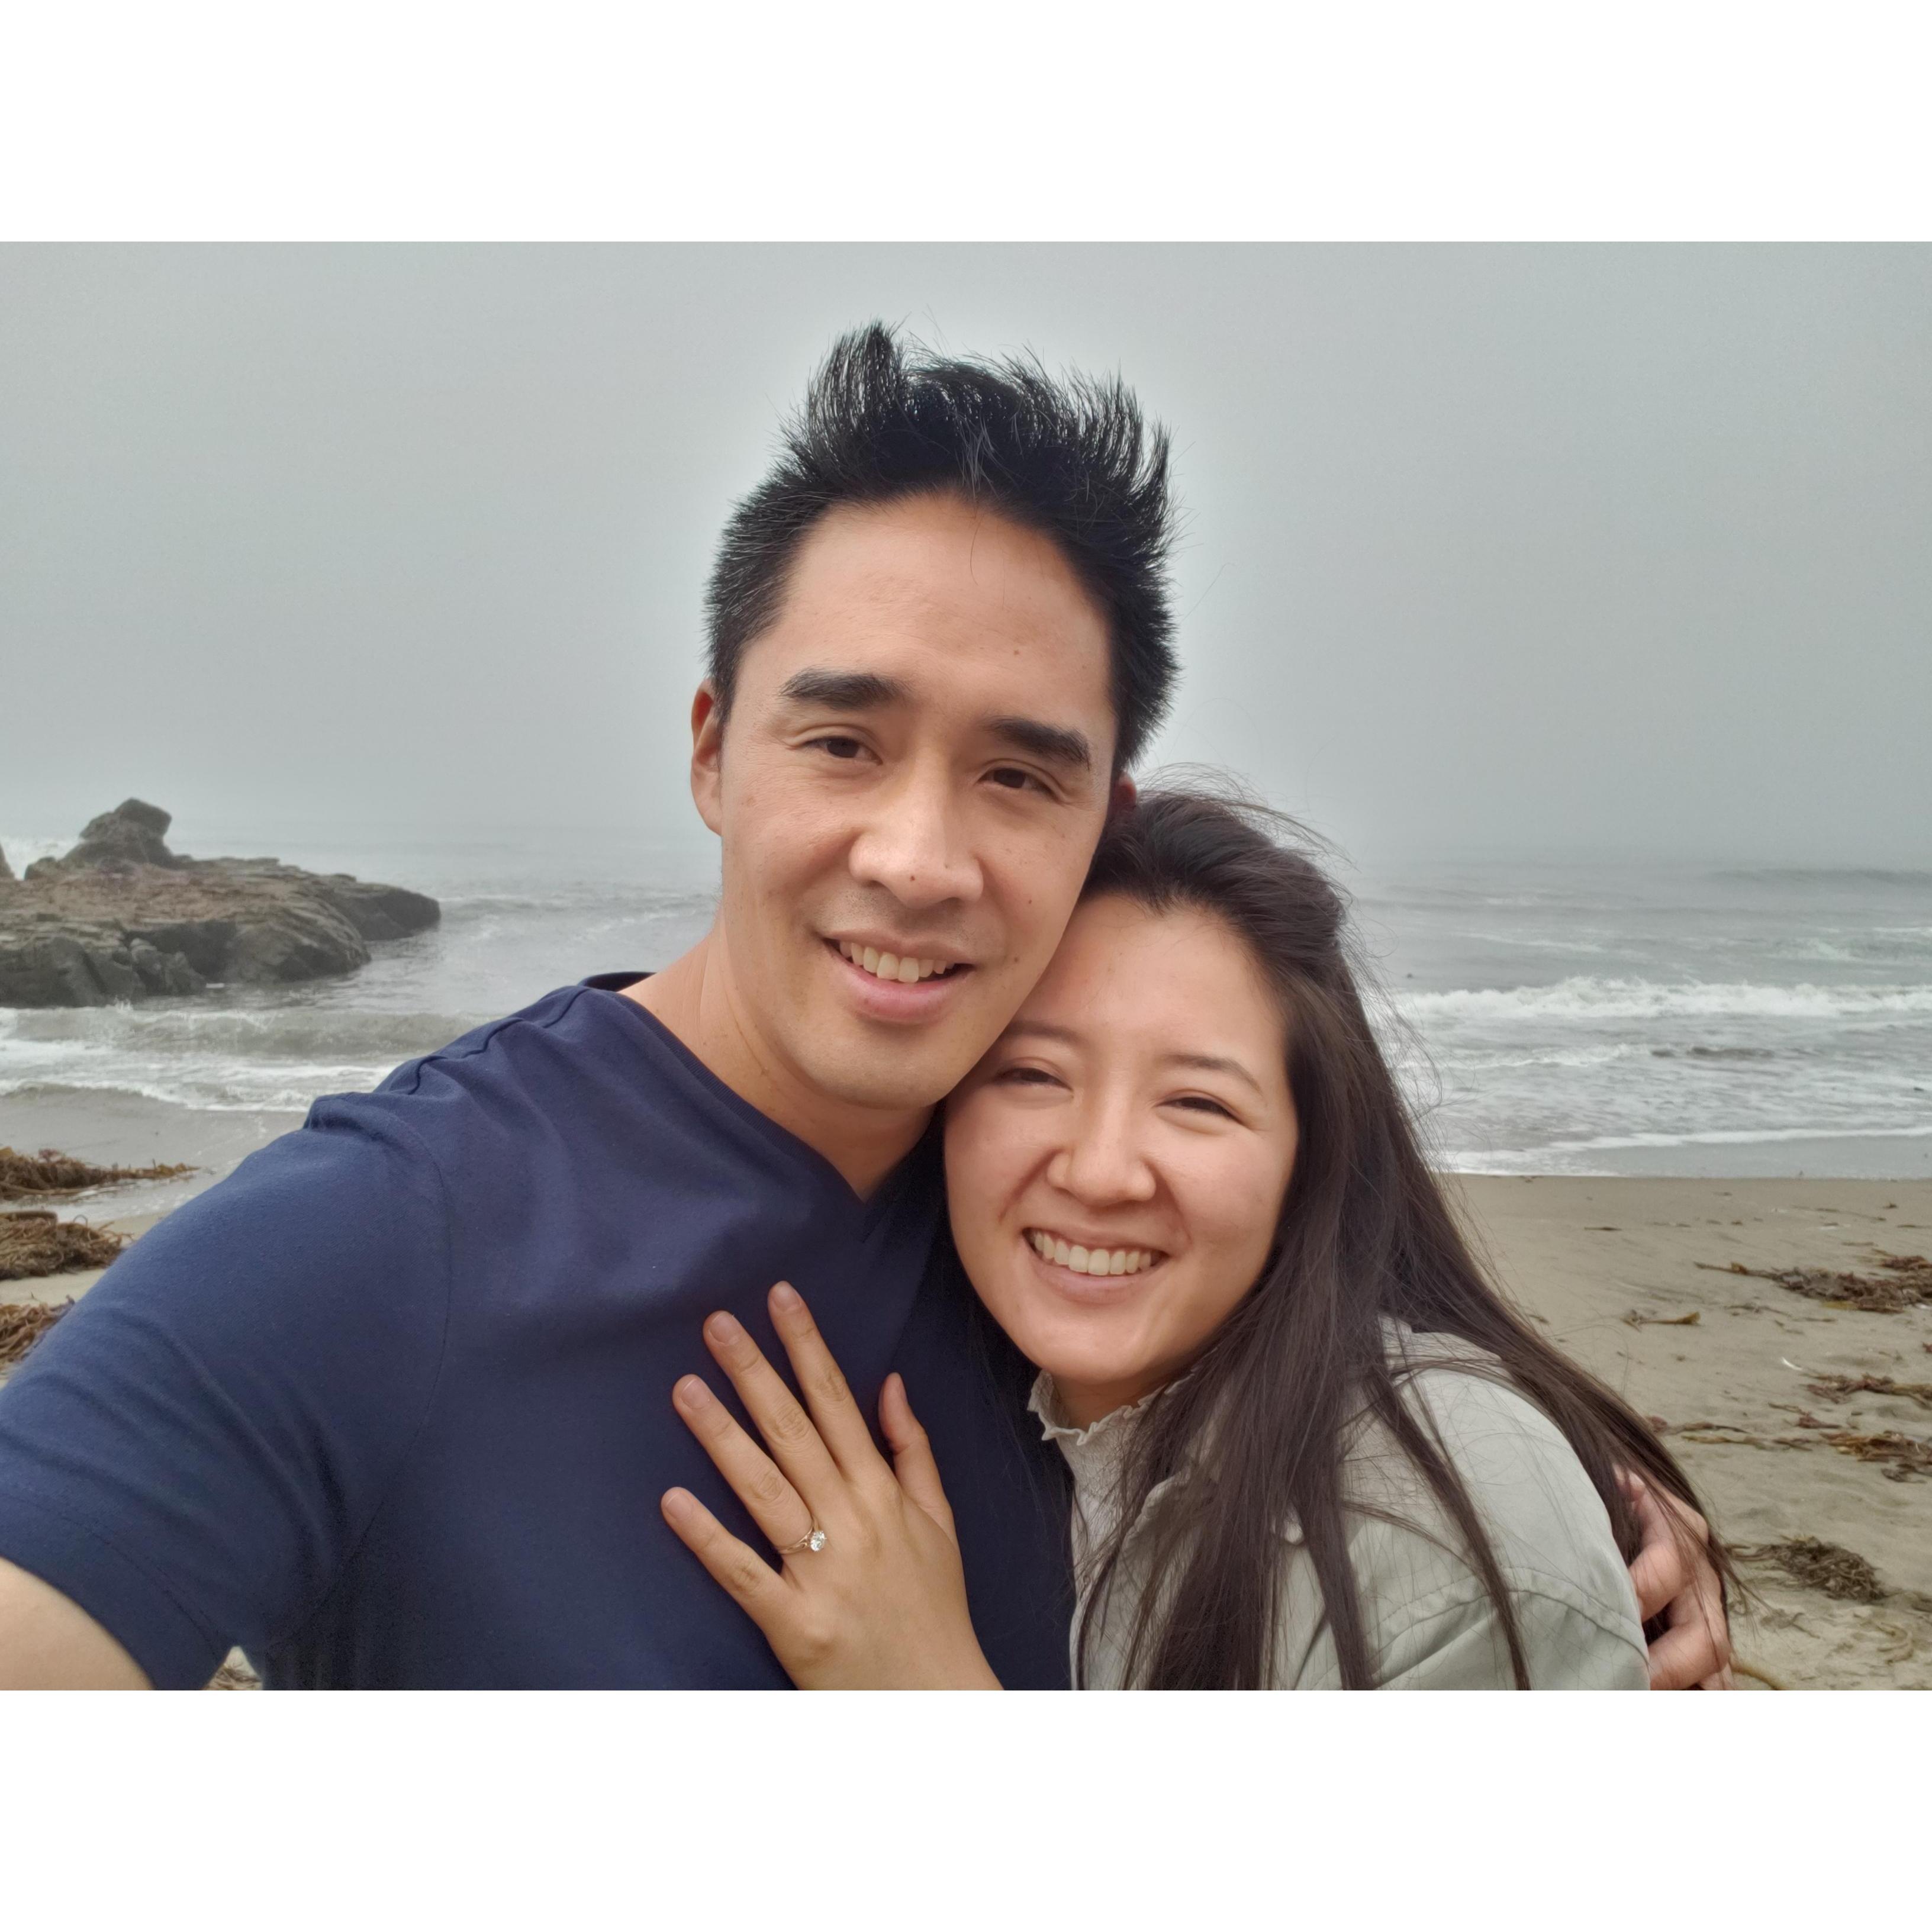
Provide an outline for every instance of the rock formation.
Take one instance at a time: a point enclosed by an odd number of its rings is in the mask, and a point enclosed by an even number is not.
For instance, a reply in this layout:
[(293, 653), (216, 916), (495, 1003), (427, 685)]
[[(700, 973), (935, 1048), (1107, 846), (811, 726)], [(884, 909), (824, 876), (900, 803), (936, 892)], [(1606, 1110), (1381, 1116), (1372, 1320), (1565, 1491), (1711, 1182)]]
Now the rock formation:
[(170, 852), (164, 842), (170, 815), (136, 799), (89, 821), (76, 846), (61, 858), (36, 861), (16, 882), (0, 866), (0, 1006), (74, 1007), (196, 992), (222, 982), (288, 982), (350, 972), (368, 962), (370, 944), (406, 937), (436, 925), (441, 915), (434, 899), (400, 888), (359, 881), (346, 874), (316, 875), (272, 860), (196, 860)]

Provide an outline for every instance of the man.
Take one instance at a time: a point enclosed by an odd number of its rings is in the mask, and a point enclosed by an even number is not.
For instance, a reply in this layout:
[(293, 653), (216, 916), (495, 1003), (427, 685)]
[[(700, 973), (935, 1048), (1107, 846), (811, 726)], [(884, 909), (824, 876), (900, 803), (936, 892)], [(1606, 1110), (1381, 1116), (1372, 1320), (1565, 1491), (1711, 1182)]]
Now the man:
[[(930, 1112), (1000, 1030), (1054, 952), (1102, 826), (1170, 691), (1166, 446), (1118, 386), (1055, 385), (1026, 367), (910, 359), (877, 327), (846, 338), (820, 370), (772, 475), (734, 513), (711, 580), (710, 673), (692, 706), (694, 797), (722, 845), (722, 897), (708, 937), (661, 974), (587, 980), (399, 1070), (373, 1095), (335, 1097), (130, 1250), (0, 1394), (0, 1683), (196, 1684), (238, 1642), (273, 1685), (782, 1685), (783, 1672), (661, 1519), (658, 1498), (682, 1485), (746, 1536), (750, 1525), (670, 1407), (672, 1384), (708, 1364), (699, 1324), (723, 1309), (775, 1355), (764, 1298), (775, 1280), (795, 1282), (868, 1412), (888, 1372), (902, 1372), (949, 1478), (978, 1632), (1003, 1682), (1064, 1686), (1069, 1603), (1064, 1502), (1018, 1420), (1018, 1378), (926, 1268), (942, 1209)], [(1708, 1638), (1680, 1670), (1720, 1667)]]

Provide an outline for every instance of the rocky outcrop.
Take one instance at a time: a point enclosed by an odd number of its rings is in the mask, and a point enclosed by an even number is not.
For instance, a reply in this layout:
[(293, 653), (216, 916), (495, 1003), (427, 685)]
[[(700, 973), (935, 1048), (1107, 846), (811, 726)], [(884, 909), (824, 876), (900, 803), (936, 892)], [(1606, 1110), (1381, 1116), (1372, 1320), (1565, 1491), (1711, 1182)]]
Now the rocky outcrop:
[(164, 837), (172, 820), (170, 814), (138, 800), (129, 799), (112, 811), (98, 815), (83, 828), (80, 842), (62, 860), (49, 863), (65, 868), (130, 863), (174, 868), (184, 862), (169, 851)]
[(341, 874), (317, 875), (272, 860), (194, 859), (170, 852), (165, 842), (170, 814), (135, 799), (89, 821), (76, 846), (59, 859), (36, 861), (20, 881), (0, 878), (0, 1006), (89, 1006), (201, 992), (212, 983), (295, 982), (350, 972), (368, 962), (370, 944), (406, 937), (436, 925), (441, 914), (436, 901), (423, 895)]

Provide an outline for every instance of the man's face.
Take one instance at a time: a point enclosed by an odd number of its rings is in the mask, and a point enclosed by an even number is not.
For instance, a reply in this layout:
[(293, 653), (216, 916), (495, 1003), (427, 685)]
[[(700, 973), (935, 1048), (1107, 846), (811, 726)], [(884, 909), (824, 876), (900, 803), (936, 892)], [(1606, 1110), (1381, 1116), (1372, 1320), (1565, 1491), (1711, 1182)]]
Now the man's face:
[(1108, 630), (1101, 613), (1052, 542), (954, 496), (931, 495), (884, 507), (841, 508), (823, 518), (800, 548), (777, 622), (745, 650), (727, 725), (705, 689), (694, 708), (693, 795), (724, 848), (719, 926), (739, 1024), (778, 1071), (844, 1103), (895, 1111), (934, 1105), (996, 1039), (1046, 966), (1070, 916), (1108, 807), (1114, 734)]

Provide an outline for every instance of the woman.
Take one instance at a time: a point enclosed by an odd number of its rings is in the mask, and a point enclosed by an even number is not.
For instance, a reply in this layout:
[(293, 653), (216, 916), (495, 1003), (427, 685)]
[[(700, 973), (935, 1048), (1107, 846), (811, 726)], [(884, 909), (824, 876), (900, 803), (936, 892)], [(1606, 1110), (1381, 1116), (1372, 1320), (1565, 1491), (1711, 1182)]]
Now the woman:
[[(1004, 1036), (946, 1106), (947, 1190), (956, 1255), (986, 1312), (1040, 1372), (1031, 1406), (1073, 1474), (1073, 1682), (1085, 1688), (1643, 1687), (1646, 1642), (1626, 1564), (1657, 1490), (1695, 1505), (1683, 1474), (1639, 1417), (1534, 1334), (1482, 1278), (1430, 1171), (1357, 992), (1340, 897), (1310, 860), (1270, 836), (1256, 810), (1175, 792), (1150, 796), (1110, 828), (1054, 962)], [(735, 1324), (706, 1334), (772, 1449), (770, 1460), (691, 1376), (674, 1398), (787, 1564), (777, 1573), (680, 1490), (665, 1497), (666, 1517), (760, 1625), (802, 1684), (992, 1683), (972, 1631), (942, 1483), (897, 1377), (885, 1386), (880, 1418), (897, 1468), (884, 1463), (796, 1294), (781, 1284), (772, 1309), (812, 1412), (809, 1419)]]

